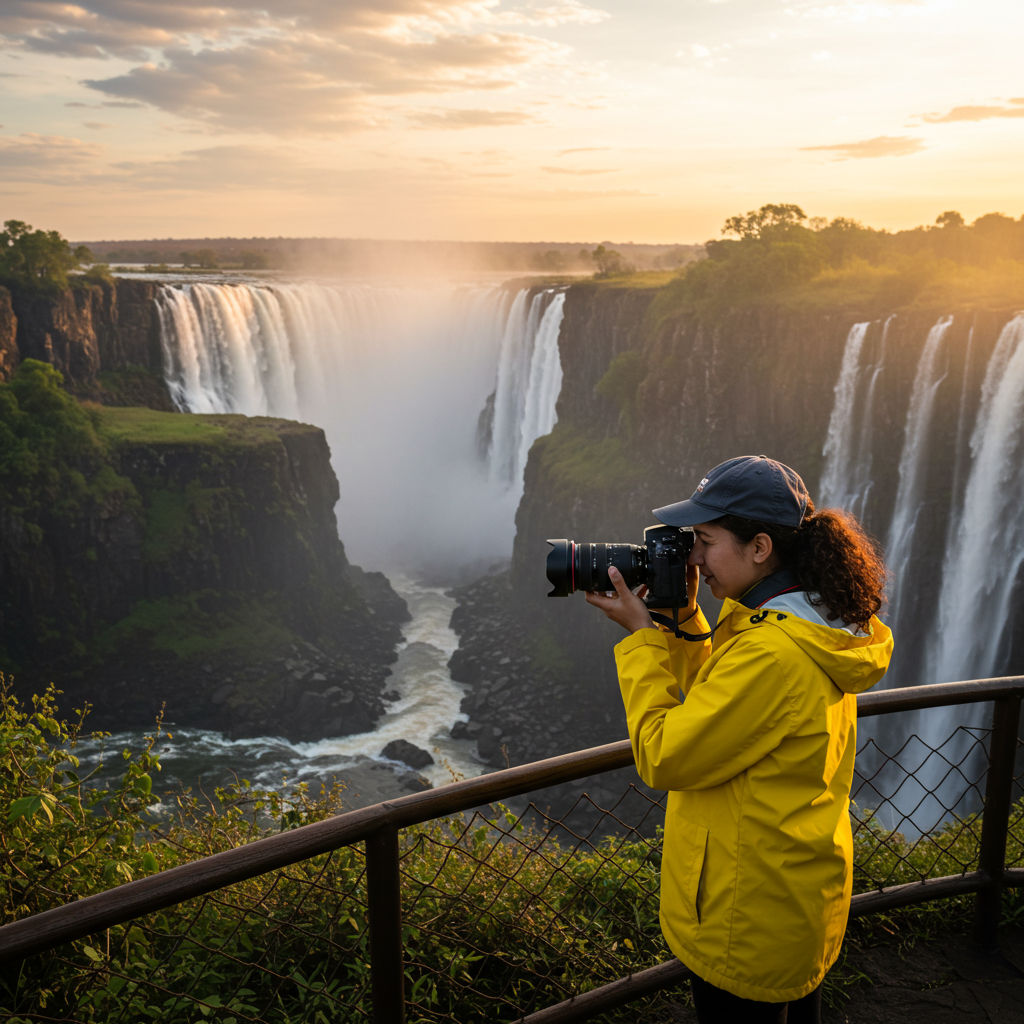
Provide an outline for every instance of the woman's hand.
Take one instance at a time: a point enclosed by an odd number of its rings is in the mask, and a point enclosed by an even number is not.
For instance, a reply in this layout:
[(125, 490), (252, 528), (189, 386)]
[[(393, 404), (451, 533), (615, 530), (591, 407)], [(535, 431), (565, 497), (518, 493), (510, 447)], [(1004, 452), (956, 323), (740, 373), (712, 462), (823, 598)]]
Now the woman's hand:
[(631, 633), (643, 628), (655, 628), (647, 608), (641, 599), (628, 588), (619, 571), (614, 566), (609, 568), (609, 576), (616, 590), (615, 596), (608, 596), (603, 592), (586, 592), (587, 602), (601, 609), (607, 616)]

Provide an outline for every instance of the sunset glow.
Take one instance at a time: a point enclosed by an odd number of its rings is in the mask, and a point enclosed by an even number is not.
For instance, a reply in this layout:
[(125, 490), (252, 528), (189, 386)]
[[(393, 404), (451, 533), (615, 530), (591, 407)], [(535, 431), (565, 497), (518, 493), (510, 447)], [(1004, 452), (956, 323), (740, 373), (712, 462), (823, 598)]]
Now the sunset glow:
[(281, 235), (443, 239), (697, 242), (716, 235), (725, 217), (769, 201), (800, 203), (809, 215), (856, 217), (877, 227), (908, 228), (953, 207), (970, 220), (988, 211), (1024, 214), (1024, 84), (1020, 56), (1024, 7), (1008, 0), (510, 0), (183, 0), (169, 5), (140, 0), (7, 0), (0, 8), (0, 185), (5, 215), (52, 227), (75, 239)]

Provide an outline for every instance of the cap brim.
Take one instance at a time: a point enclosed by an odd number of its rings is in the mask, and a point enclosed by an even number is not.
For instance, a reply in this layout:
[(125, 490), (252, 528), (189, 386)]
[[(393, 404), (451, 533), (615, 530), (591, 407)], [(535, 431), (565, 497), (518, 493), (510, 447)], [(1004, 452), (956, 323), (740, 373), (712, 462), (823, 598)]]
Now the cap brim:
[(691, 498), (653, 510), (653, 515), (661, 522), (668, 526), (681, 527), (690, 527), (722, 517), (728, 513), (700, 504)]

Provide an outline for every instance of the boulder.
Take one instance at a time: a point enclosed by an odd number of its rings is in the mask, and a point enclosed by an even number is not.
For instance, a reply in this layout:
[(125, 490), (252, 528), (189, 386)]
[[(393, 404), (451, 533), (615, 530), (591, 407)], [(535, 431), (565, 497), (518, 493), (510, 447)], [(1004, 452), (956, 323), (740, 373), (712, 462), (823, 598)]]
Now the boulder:
[(434, 764), (434, 760), (430, 753), (403, 739), (399, 739), (388, 743), (382, 751), (380, 756), (388, 759), (402, 762), (417, 770), (421, 769)]

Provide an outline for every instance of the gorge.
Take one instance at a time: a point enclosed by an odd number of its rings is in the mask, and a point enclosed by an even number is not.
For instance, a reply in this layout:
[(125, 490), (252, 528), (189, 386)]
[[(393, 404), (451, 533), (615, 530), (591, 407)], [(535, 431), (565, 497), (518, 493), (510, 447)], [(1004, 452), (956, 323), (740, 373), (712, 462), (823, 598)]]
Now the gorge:
[(768, 453), (802, 472), (819, 504), (851, 508), (884, 546), (893, 571), (887, 616), (898, 638), (898, 653), (884, 686), (1018, 671), (1024, 655), (1020, 611), (1024, 323), (1017, 306), (992, 302), (893, 301), (883, 294), (855, 301), (747, 301), (715, 310), (693, 308), (675, 294), (672, 275), (551, 284), (422, 289), (310, 282), (121, 282), (80, 296), (23, 329), (20, 319), (16, 356), (47, 359), (64, 372), (73, 391), (110, 402), (163, 404), (206, 415), (284, 416), (323, 427), (340, 484), (337, 524), (351, 559), (394, 576), (397, 569), (439, 592), (458, 583), (453, 640), (425, 641), (433, 673), (451, 655), (451, 679), (470, 689), (461, 704), (468, 721), (452, 722), (460, 686), (446, 690), (431, 734), (404, 737), (427, 747), (452, 725), (457, 748), (445, 748), (463, 770), (474, 770), (472, 754), (498, 767), (615, 739), (625, 734), (610, 653), (617, 629), (582, 603), (547, 600), (543, 569), (548, 537), (638, 541), (652, 508), (689, 494), (693, 484), (712, 464), (737, 453)]

